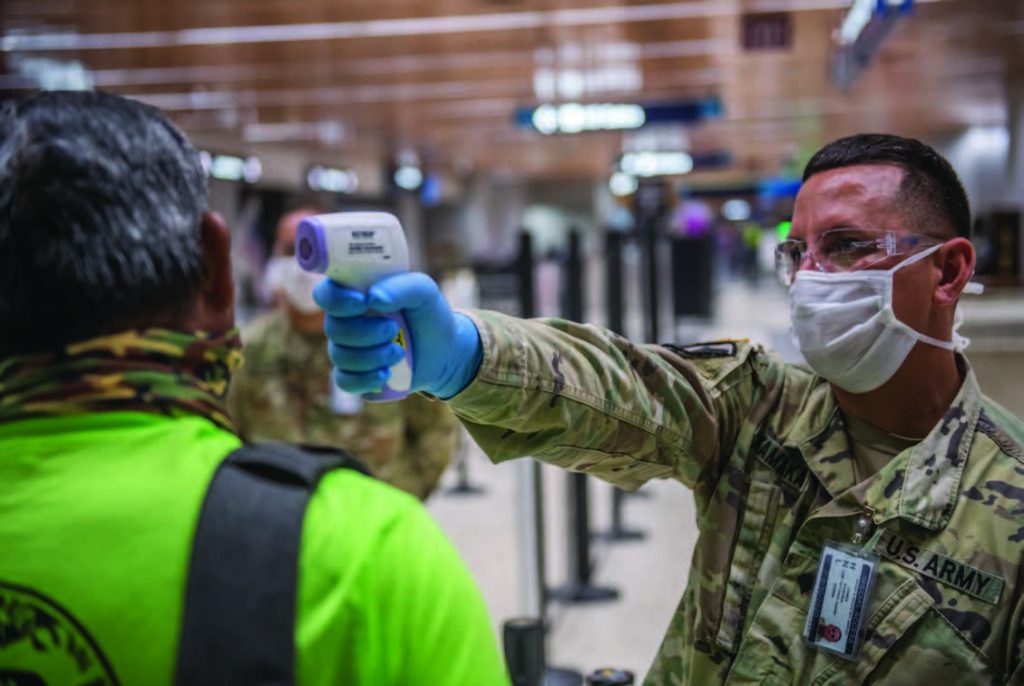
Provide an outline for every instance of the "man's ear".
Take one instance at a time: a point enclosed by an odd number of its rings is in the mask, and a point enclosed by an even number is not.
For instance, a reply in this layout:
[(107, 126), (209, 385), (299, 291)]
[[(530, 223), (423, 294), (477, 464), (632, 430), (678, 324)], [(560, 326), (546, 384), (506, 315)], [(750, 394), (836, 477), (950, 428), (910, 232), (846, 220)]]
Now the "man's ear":
[(976, 257), (973, 245), (965, 238), (959, 237), (945, 243), (936, 255), (937, 265), (941, 273), (940, 278), (935, 291), (933, 301), (939, 305), (952, 305), (956, 303), (969, 280), (973, 277), (974, 273)]
[(201, 293), (202, 309), (211, 322), (205, 326), (210, 330), (227, 330), (234, 326), (234, 303), (235, 293), (231, 270), (231, 255), (230, 232), (222, 217), (216, 212), (207, 212), (202, 215), (201, 231), (204, 271), (204, 280)]

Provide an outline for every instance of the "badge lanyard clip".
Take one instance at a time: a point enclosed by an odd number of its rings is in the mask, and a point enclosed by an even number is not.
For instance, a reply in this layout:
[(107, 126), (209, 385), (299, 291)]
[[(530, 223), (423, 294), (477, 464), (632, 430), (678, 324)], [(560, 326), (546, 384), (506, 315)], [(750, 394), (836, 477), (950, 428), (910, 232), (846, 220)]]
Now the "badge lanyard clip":
[[(850, 543), (854, 546), (861, 547), (866, 552), (872, 549), (875, 541), (880, 537), (881, 529), (875, 527), (874, 521), (875, 509), (866, 506), (862, 511), (855, 525), (854, 531)], [(866, 545), (864, 540), (871, 536)]]

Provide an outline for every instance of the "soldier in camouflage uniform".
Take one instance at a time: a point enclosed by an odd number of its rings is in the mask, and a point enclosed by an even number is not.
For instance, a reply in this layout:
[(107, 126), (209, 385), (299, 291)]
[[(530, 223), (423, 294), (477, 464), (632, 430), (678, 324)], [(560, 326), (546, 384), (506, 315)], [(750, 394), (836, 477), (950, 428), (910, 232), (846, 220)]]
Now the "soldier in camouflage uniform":
[(313, 212), (304, 209), (286, 215), (279, 223), (274, 252), (268, 271), (277, 306), (274, 311), (254, 320), (241, 332), (245, 348), (245, 365), (234, 374), (228, 398), (229, 410), (242, 435), (252, 440), (273, 440), (340, 447), (360, 458), (379, 478), (424, 500), (435, 488), (458, 444), (458, 423), (444, 404), (415, 393), (399, 403), (364, 403), (359, 397), (345, 393), (331, 383), (331, 363), (324, 353), (327, 343), (323, 331), (323, 314), (311, 299), (312, 286), (320, 279), (299, 270), (294, 257), (294, 239), (299, 221)]
[[(1024, 423), (983, 394), (965, 357), (943, 342), (956, 340), (954, 308), (973, 271), (974, 253), (964, 236), (970, 221), (966, 197), (949, 163), (918, 142), (887, 136), (859, 136), (828, 145), (810, 162), (795, 210), (796, 263), (789, 270), (878, 275), (906, 261), (889, 283), (893, 302), (865, 297), (850, 327), (829, 331), (827, 316), (799, 325), (805, 312), (794, 298), (794, 328), (817, 370), (783, 363), (758, 345), (737, 341), (683, 347), (636, 345), (604, 329), (557, 320), (526, 321), (491, 312), (447, 313), (446, 302), (426, 297), (430, 284), (396, 280), (375, 285), (414, 322), (469, 316), (480, 337), (468, 385), (439, 387), (471, 434), (496, 463), (526, 455), (633, 490), (652, 478), (674, 478), (695, 492), (700, 534), (684, 594), (645, 682), (649, 686), (724, 684), (1021, 684), (1024, 631)], [(847, 543), (879, 557), (875, 585), (864, 607), (863, 643), (853, 660), (811, 647), (803, 636), (825, 541)], [(861, 352), (825, 355), (804, 342), (811, 334), (854, 339), (876, 310), (944, 345), (911, 341), (901, 352), (894, 339)], [(328, 313), (354, 329), (360, 325), (346, 301), (352, 294), (317, 292)], [(856, 239), (828, 247), (831, 229), (887, 232), (887, 243)], [(824, 291), (824, 312), (844, 306), (842, 277)], [(360, 388), (360, 376), (335, 355), (341, 379), (351, 389)], [(875, 388), (858, 387), (858, 379), (886, 377)], [(856, 252), (859, 259), (844, 263), (837, 255), (844, 250)], [(421, 347), (417, 365), (444, 367), (425, 357)], [(414, 387), (434, 388), (414, 375)]]

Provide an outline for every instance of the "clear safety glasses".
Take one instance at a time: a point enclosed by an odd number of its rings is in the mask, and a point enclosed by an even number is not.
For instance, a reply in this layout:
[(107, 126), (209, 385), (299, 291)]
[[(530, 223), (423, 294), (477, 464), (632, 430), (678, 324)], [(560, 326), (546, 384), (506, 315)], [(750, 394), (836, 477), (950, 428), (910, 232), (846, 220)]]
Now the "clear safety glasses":
[(900, 234), (890, 231), (848, 228), (839, 228), (826, 231), (816, 237), (810, 247), (806, 241), (795, 239), (785, 240), (776, 247), (775, 256), (776, 273), (781, 283), (787, 287), (793, 284), (797, 273), (808, 260), (810, 267), (822, 272), (845, 272), (867, 269), (894, 256), (907, 255), (944, 242), (934, 237), (911, 234)]

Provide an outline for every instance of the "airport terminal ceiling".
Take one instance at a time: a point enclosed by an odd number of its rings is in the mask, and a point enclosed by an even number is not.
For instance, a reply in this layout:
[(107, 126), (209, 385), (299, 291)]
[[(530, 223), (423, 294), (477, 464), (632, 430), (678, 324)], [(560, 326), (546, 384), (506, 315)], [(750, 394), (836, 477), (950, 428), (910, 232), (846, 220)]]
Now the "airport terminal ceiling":
[[(851, 5), (850, 0), (705, 0), (617, 3), (598, 0), (380, 0), (373, 2), (310, 0), (187, 0), (125, 3), (96, 0), (6, 0), (1, 5), (3, 73), (0, 88), (10, 94), (34, 84), (31, 75), (46, 69), (80, 70), (94, 87), (139, 98), (167, 110), (193, 137), (230, 141), (236, 146), (299, 145), (346, 155), (385, 159), (404, 148), (415, 149), (427, 165), (448, 171), (489, 170), (536, 178), (604, 176), (633, 134), (595, 132), (582, 135), (545, 135), (515, 122), (516, 113), (546, 103), (721, 103), (721, 115), (679, 129), (690, 152), (728, 155), (718, 174), (763, 175), (800, 160), (826, 139), (860, 130), (882, 130), (927, 137), (1007, 121), (1007, 83), (1024, 57), (1024, 2), (1013, 0), (917, 0), (864, 74), (844, 93), (829, 76), (834, 33)], [(750, 31), (756, 44), (743, 45)]]

